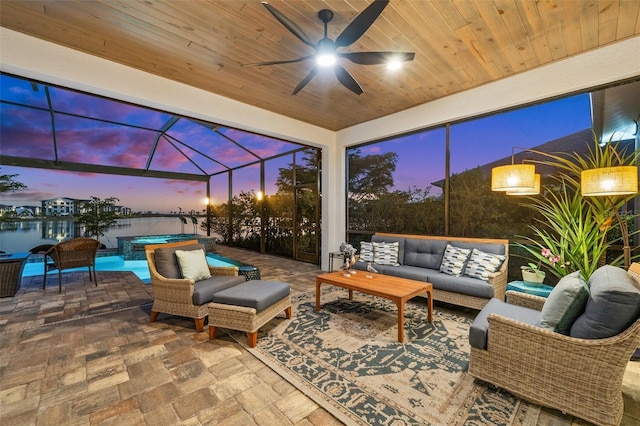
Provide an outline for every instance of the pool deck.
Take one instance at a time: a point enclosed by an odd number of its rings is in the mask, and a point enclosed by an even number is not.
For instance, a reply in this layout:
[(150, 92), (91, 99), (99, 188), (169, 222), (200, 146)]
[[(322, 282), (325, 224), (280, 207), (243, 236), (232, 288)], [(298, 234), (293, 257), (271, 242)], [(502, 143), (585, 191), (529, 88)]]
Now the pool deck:
[[(339, 421), (261, 362), (227, 335), (209, 342), (207, 330), (197, 334), (192, 320), (160, 314), (158, 322), (149, 324), (149, 315), (152, 299), (152, 287), (143, 283), (131, 272), (98, 272), (98, 287), (90, 282), (86, 272), (63, 273), (63, 292), (58, 295), (57, 274), (53, 275), (46, 290), (41, 290), (42, 276), (24, 277), (21, 288), (14, 298), (0, 298), (0, 424), (23, 425), (108, 425), (137, 424), (160, 425), (176, 424), (267, 425), (340, 425)], [(221, 246), (217, 249), (221, 254), (259, 267), (263, 278), (290, 282), (293, 295), (314, 290), (316, 276), (322, 272), (317, 265)], [(553, 410), (542, 409), (541, 424), (555, 426), (572, 424), (571, 418)], [(625, 416), (624, 425), (632, 425)]]

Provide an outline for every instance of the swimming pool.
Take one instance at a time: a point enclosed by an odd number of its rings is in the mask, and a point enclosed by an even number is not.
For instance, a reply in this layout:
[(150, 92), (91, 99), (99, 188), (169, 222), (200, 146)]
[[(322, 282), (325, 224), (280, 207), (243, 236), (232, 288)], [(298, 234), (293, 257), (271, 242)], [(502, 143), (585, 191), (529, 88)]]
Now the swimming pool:
[[(146, 260), (124, 260), (123, 255), (112, 255), (110, 256), (101, 256), (96, 258), (96, 271), (129, 271), (134, 272), (144, 283), (150, 283), (150, 276), (148, 266)], [(234, 266), (247, 266), (240, 262), (215, 254), (207, 253), (207, 260), (209, 265), (225, 267)], [(41, 260), (36, 262), (29, 262), (25, 264), (22, 276), (25, 277), (39, 275), (43, 275), (43, 264)], [(81, 271), (88, 271), (87, 266), (73, 269), (65, 269), (64, 272)]]

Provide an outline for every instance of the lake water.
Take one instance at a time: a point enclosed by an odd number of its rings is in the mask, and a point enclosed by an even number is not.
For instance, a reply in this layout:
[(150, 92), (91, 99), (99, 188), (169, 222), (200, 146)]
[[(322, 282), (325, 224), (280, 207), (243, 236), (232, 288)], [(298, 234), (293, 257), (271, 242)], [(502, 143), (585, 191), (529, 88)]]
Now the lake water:
[[(13, 223), (0, 223), (0, 250), (7, 252), (24, 252), (43, 244), (55, 244), (63, 240), (81, 236), (81, 231), (73, 220), (30, 220)], [(99, 240), (108, 248), (117, 248), (117, 237), (152, 235), (181, 234), (181, 233), (207, 235), (198, 227), (204, 218), (198, 218), (199, 225), (195, 229), (191, 222), (184, 224), (176, 217), (146, 217), (142, 218), (119, 219), (116, 225), (109, 229)]]

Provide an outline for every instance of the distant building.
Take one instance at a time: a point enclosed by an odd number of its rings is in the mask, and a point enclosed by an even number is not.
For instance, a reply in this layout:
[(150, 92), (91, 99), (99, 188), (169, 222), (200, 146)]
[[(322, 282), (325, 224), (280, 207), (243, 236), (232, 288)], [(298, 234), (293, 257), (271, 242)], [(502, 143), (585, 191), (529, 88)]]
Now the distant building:
[(81, 204), (89, 200), (84, 200), (60, 197), (42, 201), (42, 211), (45, 216), (73, 216), (81, 213)]
[(20, 207), (15, 207), (15, 211), (18, 216), (29, 216), (34, 217), (40, 215), (41, 210), (41, 206), (18, 206)]
[(14, 206), (0, 204), (0, 216), (3, 216), (7, 214), (7, 213), (11, 213), (15, 211), (15, 210)]
[[(45, 216), (75, 216), (84, 213), (83, 204), (92, 201), (85, 199), (76, 199), (64, 197), (59, 197), (50, 199), (43, 200), (41, 210)], [(130, 215), (131, 213), (131, 208), (123, 206), (113, 206), (109, 208), (116, 213), (123, 216)]]

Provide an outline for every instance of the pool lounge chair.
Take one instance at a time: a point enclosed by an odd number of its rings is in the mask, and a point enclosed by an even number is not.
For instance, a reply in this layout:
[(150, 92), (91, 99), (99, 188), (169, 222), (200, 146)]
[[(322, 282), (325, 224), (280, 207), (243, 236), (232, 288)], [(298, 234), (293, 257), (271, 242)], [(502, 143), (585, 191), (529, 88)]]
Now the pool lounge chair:
[[(145, 245), (145, 253), (147, 258), (154, 298), (151, 314), (150, 322), (155, 322), (159, 313), (194, 318), (197, 332), (203, 331), (205, 320), (209, 314), (208, 305), (212, 300), (214, 293), (245, 282), (245, 277), (238, 274), (238, 267), (217, 267), (209, 266), (211, 278), (196, 282), (191, 279), (183, 279), (175, 257), (175, 250), (191, 250), (204, 248), (196, 239), (178, 242), (161, 244)], [(164, 275), (159, 272), (160, 269)]]

